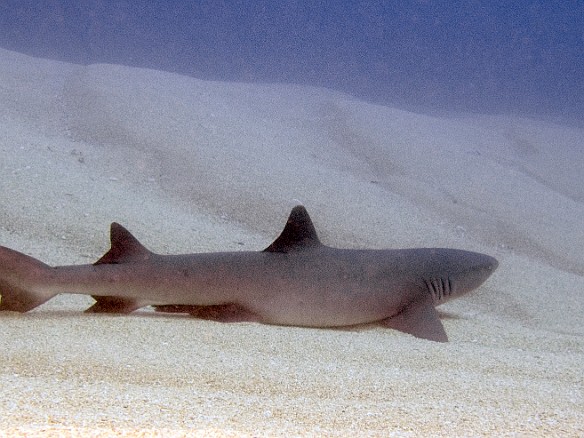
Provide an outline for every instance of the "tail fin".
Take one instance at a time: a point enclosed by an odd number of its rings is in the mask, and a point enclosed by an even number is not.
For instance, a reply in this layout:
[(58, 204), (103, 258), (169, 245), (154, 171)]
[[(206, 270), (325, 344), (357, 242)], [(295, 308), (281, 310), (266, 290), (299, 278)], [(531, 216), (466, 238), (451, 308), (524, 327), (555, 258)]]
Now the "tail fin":
[(42, 304), (47, 301), (56, 294), (43, 290), (43, 280), (46, 285), (50, 277), (50, 267), (47, 265), (33, 258), (19, 252), (0, 246), (0, 311), (7, 311), (26, 312)]

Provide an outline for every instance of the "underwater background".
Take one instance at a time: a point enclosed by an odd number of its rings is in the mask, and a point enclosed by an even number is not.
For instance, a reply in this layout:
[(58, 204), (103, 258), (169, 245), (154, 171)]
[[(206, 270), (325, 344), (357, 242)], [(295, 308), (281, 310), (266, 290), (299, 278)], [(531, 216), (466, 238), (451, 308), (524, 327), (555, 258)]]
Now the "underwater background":
[[(323, 244), (341, 248), (459, 248), (495, 256), (500, 266), (482, 287), (437, 309), (450, 341), (441, 345), (376, 325), (329, 330), (250, 323), (222, 323), (142, 309), (125, 316), (83, 313), (95, 301), (86, 295), (62, 294), (28, 313), (0, 312), (0, 436), (222, 436), (252, 437), (329, 436), (584, 436), (584, 244), (583, 1), (346, 1), (342, 2), (194, 1), (120, 1), (0, 0), (0, 244), (55, 266), (95, 263), (110, 247), (110, 223), (121, 223), (152, 251), (163, 254), (264, 250), (279, 235), (294, 204), (306, 205)], [(0, 295), (6, 295), (7, 280), (0, 278)]]
[(425, 111), (519, 112), (526, 114), (580, 120), (584, 109), (584, 2), (577, 0), (554, 2), (528, 0), (506, 1), (443, 1), (415, 0), (392, 2), (378, 0), (326, 2), (286, 1), (216, 1), (212, 0), (160, 2), (133, 1), (5, 0), (0, 3), (0, 47), (32, 55), (82, 64), (109, 63), (158, 69), (211, 80), (294, 83), (327, 87), (346, 92), (369, 101)]

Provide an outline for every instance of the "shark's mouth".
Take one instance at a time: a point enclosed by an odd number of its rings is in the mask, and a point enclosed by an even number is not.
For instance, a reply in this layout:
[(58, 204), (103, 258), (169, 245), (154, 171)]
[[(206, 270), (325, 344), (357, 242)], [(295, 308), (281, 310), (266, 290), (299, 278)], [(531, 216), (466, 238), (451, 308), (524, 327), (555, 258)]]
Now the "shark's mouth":
[(454, 291), (454, 286), (449, 277), (445, 278), (439, 277), (441, 278), (435, 278), (425, 279), (424, 281), (429, 292), (432, 298), (435, 305), (442, 303), (450, 298)]

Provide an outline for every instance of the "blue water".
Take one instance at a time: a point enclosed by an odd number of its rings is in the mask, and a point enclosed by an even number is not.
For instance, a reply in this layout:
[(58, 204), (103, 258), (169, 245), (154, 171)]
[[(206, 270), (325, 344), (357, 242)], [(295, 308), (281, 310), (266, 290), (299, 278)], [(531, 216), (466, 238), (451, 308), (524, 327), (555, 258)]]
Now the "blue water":
[(517, 112), (527, 114), (562, 116), (578, 120), (584, 119), (584, 0), (546, 1), (542, 0), (392, 1), (375, 0), (324, 2), (258, 0), (254, 1), (164, 1), (157, 2), (90, 0), (6, 0), (0, 3), (0, 47), (33, 55), (79, 63), (107, 62), (166, 70), (208, 79), (265, 82), (290, 82), (323, 86), (347, 92), (370, 101), (429, 111)]

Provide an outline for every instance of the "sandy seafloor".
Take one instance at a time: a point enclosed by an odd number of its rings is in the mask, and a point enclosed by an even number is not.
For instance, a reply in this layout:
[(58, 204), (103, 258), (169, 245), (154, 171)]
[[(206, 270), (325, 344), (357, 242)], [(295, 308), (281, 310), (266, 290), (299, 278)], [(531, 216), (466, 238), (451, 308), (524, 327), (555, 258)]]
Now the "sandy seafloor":
[(480, 290), (442, 306), (441, 315), (451, 342), (441, 345), (375, 326), (349, 330), (310, 329), (243, 323), (225, 324), (144, 310), (129, 316), (83, 315), (92, 299), (76, 295), (60, 296), (28, 314), (0, 314), (0, 436), (416, 436), (581, 436), (584, 432), (584, 130), (552, 122), (511, 116), (466, 115), (435, 117), (369, 104), (330, 90), (287, 85), (260, 85), (208, 82), (162, 72), (111, 65), (76, 66), (0, 50), (0, 244), (22, 251), (53, 265), (91, 263), (107, 251), (109, 222), (122, 222), (150, 249), (162, 253), (264, 249), (279, 234), (291, 207), (300, 201), (308, 208), (323, 242), (336, 247), (369, 248), (441, 246), (480, 251), (497, 257), (501, 266)]

